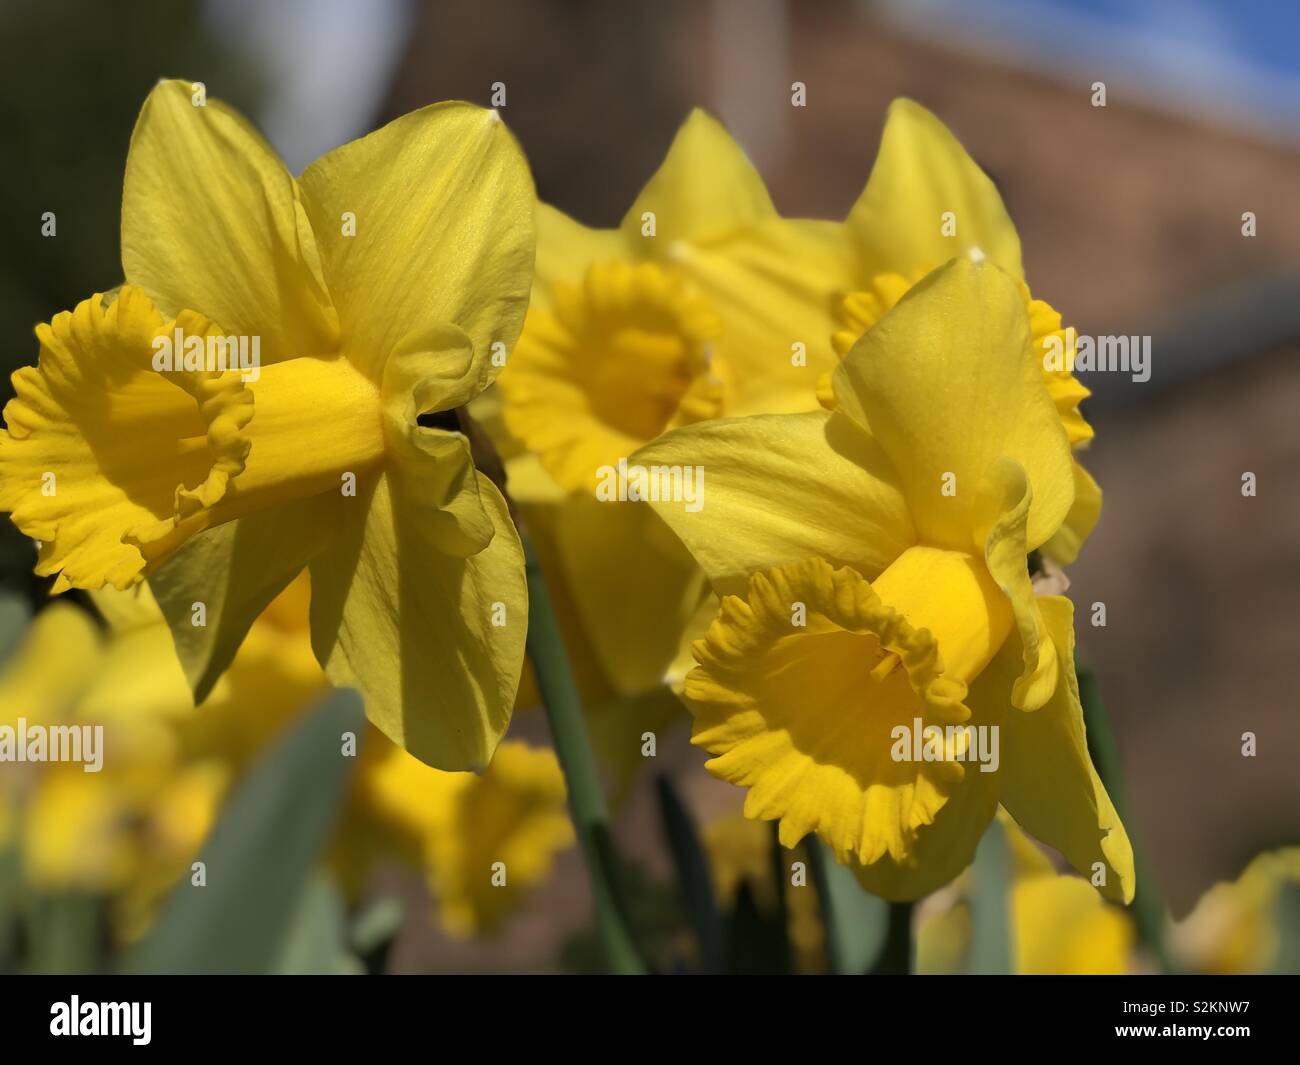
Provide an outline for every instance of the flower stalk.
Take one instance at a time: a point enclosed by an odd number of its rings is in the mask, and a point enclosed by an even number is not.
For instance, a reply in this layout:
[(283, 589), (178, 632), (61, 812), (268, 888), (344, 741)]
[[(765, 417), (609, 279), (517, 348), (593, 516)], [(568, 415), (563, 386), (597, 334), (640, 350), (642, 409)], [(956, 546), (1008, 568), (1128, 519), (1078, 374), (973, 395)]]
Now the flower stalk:
[(529, 606), (529, 620), (525, 651), (533, 664), (561, 769), (565, 777), (571, 810), (591, 885), (598, 929), (613, 973), (624, 975), (643, 975), (648, 971), (631, 933), (618, 888), (615, 858), (609, 828), (609, 817), (594, 757), (587, 737), (578, 690), (569, 663), (540, 563), (527, 533), (521, 532), (525, 553)]

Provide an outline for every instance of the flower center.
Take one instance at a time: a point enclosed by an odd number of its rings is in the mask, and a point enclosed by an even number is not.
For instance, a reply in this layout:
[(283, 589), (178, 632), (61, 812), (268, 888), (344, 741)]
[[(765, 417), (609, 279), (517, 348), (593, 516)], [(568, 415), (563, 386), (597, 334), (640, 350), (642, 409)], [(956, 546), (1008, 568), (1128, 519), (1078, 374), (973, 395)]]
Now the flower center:
[[(40, 364), (15, 375), (16, 398), (6, 407), (7, 432), (0, 433), (0, 508), (11, 512), (18, 527), (41, 543), (37, 573), (56, 574), (55, 592), (71, 587), (129, 587), (187, 539), (208, 528), (280, 503), (348, 487), (347, 473), (358, 477), (384, 457), (385, 437), (380, 390), (341, 356), (298, 358), (246, 370), (206, 365), (202, 356), (208, 340), (222, 336), (218, 325), (189, 310), (166, 322), (143, 291), (126, 284), (110, 302), (97, 295), (39, 328)], [(192, 359), (159, 362), (159, 339), (178, 336), (200, 341)]]
[(680, 279), (670, 276), (654, 265), (614, 262), (591, 265), (581, 287), (557, 286), (555, 301), (557, 320), (570, 336), (570, 373), (583, 386), (595, 416), (612, 427), (638, 439), (651, 440), (670, 423), (693, 383), (708, 370), (709, 344), (721, 330), (717, 319), (703, 299), (690, 293)]
[(721, 385), (709, 373), (710, 346), (722, 328), (710, 305), (680, 278), (650, 263), (611, 262), (591, 264), (579, 285), (556, 283), (550, 310), (532, 309), (516, 350), (501, 377), (507, 427), (538, 455), (550, 473), (568, 488), (591, 487), (594, 469), (616, 461), (669, 428), (718, 415), (721, 408)]
[(231, 442), (222, 437), (239, 433), (247, 450), (242, 469), (233, 472), (220, 498), (186, 503), (184, 490), (177, 492), (178, 504), (175, 514), (156, 523), (127, 531), (123, 540), (136, 546), (151, 565), (198, 532), (276, 505), (327, 492), (340, 492), (384, 458), (384, 439), (379, 390), (342, 355), (320, 357), (300, 357), (261, 367), (257, 380), (243, 385), (253, 396), (252, 417), (239, 431), (213, 422), (204, 432), (176, 440), (178, 457), (219, 453)]

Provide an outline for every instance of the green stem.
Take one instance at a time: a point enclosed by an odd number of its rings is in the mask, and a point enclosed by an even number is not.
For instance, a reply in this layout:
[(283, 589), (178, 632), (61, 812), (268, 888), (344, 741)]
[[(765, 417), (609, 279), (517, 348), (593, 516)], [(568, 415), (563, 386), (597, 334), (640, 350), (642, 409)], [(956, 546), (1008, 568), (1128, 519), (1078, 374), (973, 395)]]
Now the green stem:
[(1136, 845), (1135, 830), (1129, 817), (1128, 801), (1117, 749), (1109, 718), (1101, 699), (1095, 674), (1091, 669), (1081, 666), (1076, 659), (1076, 671), (1084, 717), (1088, 749), (1098, 773), (1133, 843), (1136, 887), (1132, 908), (1139, 940), (1151, 951), (1164, 971), (1173, 972), (1175, 967), (1165, 944), (1166, 911), (1155, 879), (1140, 847)]
[(915, 945), (912, 934), (913, 902), (890, 902), (889, 906), (886, 939), (881, 954), (873, 971), (877, 975), (907, 975), (915, 973)]
[(609, 818), (595, 761), (588, 741), (580, 700), (542, 570), (528, 535), (520, 531), (525, 553), (529, 604), (529, 618), (526, 647), (535, 670), (560, 766), (565, 776), (571, 810), (591, 884), (597, 923), (612, 971), (619, 974), (643, 974), (648, 971), (631, 934), (616, 884), (617, 869), (609, 827)]

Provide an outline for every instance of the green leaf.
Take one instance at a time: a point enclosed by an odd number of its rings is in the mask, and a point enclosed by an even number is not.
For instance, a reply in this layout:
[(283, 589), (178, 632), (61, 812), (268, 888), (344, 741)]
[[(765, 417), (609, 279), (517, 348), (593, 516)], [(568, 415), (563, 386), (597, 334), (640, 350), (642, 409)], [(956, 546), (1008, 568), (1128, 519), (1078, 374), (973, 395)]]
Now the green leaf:
[(346, 937), (346, 915), (344, 902), (337, 887), (329, 876), (317, 873), (306, 881), (285, 941), (271, 971), (279, 975), (358, 975), (365, 972), (361, 962), (348, 948)]
[(0, 662), (5, 661), (18, 645), (30, 621), (30, 608), (26, 598), (9, 591), (0, 591)]
[(526, 649), (533, 665), (560, 767), (565, 777), (570, 809), (590, 882), (596, 917), (612, 973), (637, 976), (649, 971), (628, 921), (625, 893), (619, 879), (620, 868), (609, 826), (609, 818), (600, 779), (587, 734), (581, 702), (543, 572), (530, 537), (522, 532), (529, 602)]
[(386, 897), (378, 900), (354, 918), (348, 936), (351, 949), (369, 974), (382, 974), (385, 970), (389, 954), (399, 932), (405, 916), (405, 909), (401, 900), (394, 897)]
[(1300, 975), (1300, 884), (1289, 882), (1283, 884), (1277, 900), (1275, 923), (1279, 940), (1279, 951), (1273, 967), (1276, 974)]
[(971, 911), (971, 940), (968, 958), (968, 972), (981, 975), (1003, 975), (1013, 972), (1013, 932), (1010, 913), (1011, 858), (1005, 832), (1001, 824), (994, 819), (981, 840), (972, 866)]
[(818, 895), (822, 918), (826, 931), (828, 952), (831, 972), (838, 975), (853, 975), (867, 973), (878, 960), (886, 942), (889, 914), (888, 903), (864, 890), (850, 869), (836, 862), (829, 848), (817, 836), (808, 836), (804, 841)]
[(342, 755), (342, 733), (361, 734), (365, 721), (361, 698), (351, 690), (336, 690), (304, 718), (247, 773), (227, 803), (220, 820), (198, 856), (205, 866), (205, 886), (196, 886), (188, 873), (174, 890), (149, 938), (128, 958), (127, 969), (138, 972), (266, 973), (273, 970), (284, 948), (304, 886), (336, 820), (354, 758)]
[(677, 882), (689, 921), (700, 945), (703, 971), (712, 974), (720, 973), (725, 963), (725, 928), (717, 904), (710, 869), (691, 818), (668, 777), (660, 775), (656, 781), (660, 814), (675, 868)]
[(390, 942), (397, 935), (405, 915), (404, 906), (399, 898), (387, 897), (378, 900), (358, 915), (352, 923), (349, 934), (349, 941), (353, 949), (360, 955), (366, 955)]
[(84, 974), (94, 972), (101, 967), (106, 942), (103, 901), (96, 896), (75, 892), (59, 892), (53, 894), (30, 896), (27, 901), (27, 930), (30, 941), (30, 969), (43, 974)]

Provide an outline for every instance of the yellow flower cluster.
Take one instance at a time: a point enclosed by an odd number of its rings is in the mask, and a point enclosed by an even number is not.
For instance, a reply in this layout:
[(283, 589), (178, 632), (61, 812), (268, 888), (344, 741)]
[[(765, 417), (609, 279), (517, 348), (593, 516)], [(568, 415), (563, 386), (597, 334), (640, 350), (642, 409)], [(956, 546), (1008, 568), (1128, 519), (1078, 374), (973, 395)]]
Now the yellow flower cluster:
[[(745, 154), (715, 119), (695, 111), (617, 229), (593, 230), (536, 201), (525, 157), (496, 113), (456, 102), (427, 106), (321, 158), (295, 179), (241, 115), (166, 81), (149, 93), (130, 145), (123, 195), (121, 284), (38, 326), (38, 364), (18, 371), (0, 439), (0, 506), (40, 548), (36, 570), (56, 591), (88, 589), (109, 630), (62, 602), (43, 609), (0, 682), (0, 718), (106, 725), (104, 773), (59, 764), (5, 777), (0, 818), (34, 884), (111, 894), (122, 939), (135, 938), (201, 843), (243, 772), (329, 683), (358, 689), (371, 721), (329, 857), (353, 898), (381, 859), (398, 857), (425, 871), (450, 932), (494, 930), (573, 839), (564, 778), (551, 750), (503, 740), (514, 710), (538, 702), (538, 662), (524, 663), (529, 608), (520, 517), (554, 599), (593, 743), (620, 798), (664, 729), (685, 716), (713, 776), (745, 790), (746, 827), (722, 821), (707, 834), (727, 898), (755, 874), (750, 860), (770, 821), (787, 849), (817, 836), (870, 893), (898, 902), (957, 892), (985, 829), (1000, 815), (1020, 855), (1012, 905), (1020, 972), (1126, 970), (1132, 929), (1114, 906), (1135, 896), (1134, 852), (1089, 754), (1075, 666), (1073, 606), (1042, 574), (1074, 562), (1100, 516), (1101, 491), (1078, 459), (1094, 432), (1078, 409), (1088, 389), (1043, 359), (1074, 336), (1025, 282), (1018, 235), (993, 184), (936, 117), (907, 99), (890, 107), (877, 161), (842, 222), (782, 218)], [(813, 966), (824, 948), (815, 914), (797, 908), (790, 916), (803, 965)], [(1267, 947), (1203, 934), (1197, 948), (1227, 969)], [(1059, 875), (1019, 830), (1056, 849), (1081, 877)], [(931, 919), (960, 942), (960, 905)], [(486, 471), (502, 458), (512, 501)]]

